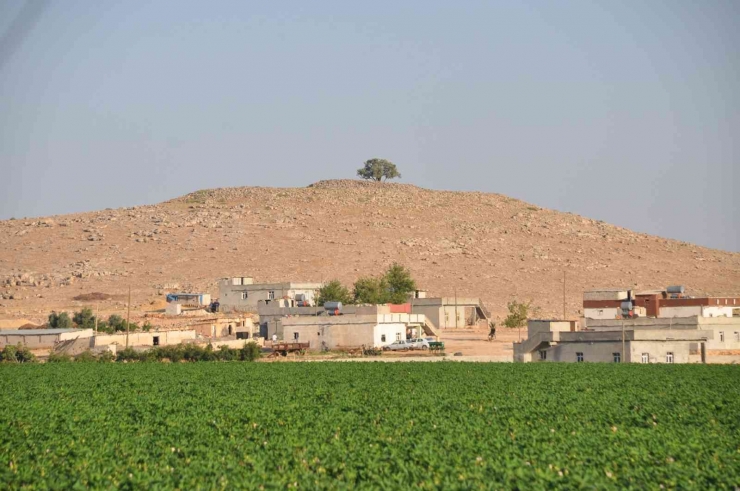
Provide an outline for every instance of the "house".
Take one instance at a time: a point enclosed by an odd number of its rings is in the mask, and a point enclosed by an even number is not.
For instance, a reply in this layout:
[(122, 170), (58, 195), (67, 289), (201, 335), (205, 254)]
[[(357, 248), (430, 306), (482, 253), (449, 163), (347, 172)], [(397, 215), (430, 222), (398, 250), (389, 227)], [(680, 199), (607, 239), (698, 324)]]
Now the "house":
[(622, 362), (643, 363), (693, 363), (706, 362), (706, 348), (708, 343), (712, 342), (714, 333), (700, 322), (671, 323), (664, 319), (637, 318), (617, 321), (611, 320), (599, 321), (599, 324), (587, 329), (579, 329), (575, 321), (534, 320), (528, 322), (528, 336), (526, 340), (514, 344), (514, 352), (513, 357), (515, 362), (597, 362), (618, 363)]
[(663, 290), (639, 291), (624, 288), (592, 290), (584, 292), (583, 299), (583, 307), (584, 317), (588, 319), (619, 319), (627, 317), (653, 317), (658, 318), (698, 316), (703, 317), (731, 317), (740, 315), (740, 297), (696, 297), (686, 296), (684, 286), (673, 286)]
[(7, 345), (22, 345), (32, 350), (41, 349), (51, 349), (59, 343), (78, 339), (89, 338), (93, 336), (93, 329), (19, 329), (15, 330), (4, 330), (0, 331), (0, 350)]
[(372, 314), (366, 313), (286, 317), (281, 319), (281, 325), (284, 340), (290, 342), (309, 343), (309, 350), (324, 350), (340, 348), (351, 348), (363, 346), (381, 348), (398, 340), (406, 339), (408, 331), (414, 330), (420, 336), (424, 333), (428, 335), (434, 335), (434, 331), (423, 314), (389, 313), (376, 313)]
[(221, 338), (232, 337), (235, 339), (251, 339), (256, 335), (254, 324), (251, 318), (241, 317), (218, 317), (216, 318), (209, 318), (197, 320), (188, 326), (189, 329), (193, 329), (200, 336), (211, 338)]
[(204, 293), (168, 293), (166, 296), (166, 303), (179, 304), (185, 306), (191, 306), (200, 307), (209, 306), (211, 302), (211, 298), (210, 294)]
[(192, 329), (185, 329), (181, 330), (168, 330), (141, 332), (139, 331), (128, 333), (119, 333), (111, 334), (99, 333), (95, 335), (93, 347), (116, 345), (120, 347), (145, 347), (162, 346), (178, 344), (186, 342), (194, 342), (196, 339), (196, 332)]
[(255, 284), (252, 277), (232, 277), (219, 280), (219, 310), (224, 312), (241, 311), (256, 311), (259, 304), (276, 305), (287, 307), (310, 306), (314, 304), (317, 293), (321, 287), (322, 283), (305, 283), (291, 282), (260, 284)]
[(409, 313), (424, 314), (432, 324), (440, 328), (461, 328), (486, 327), (491, 317), (490, 313), (481, 300), (473, 297), (452, 297), (426, 298), (425, 292), (417, 292), (409, 301)]

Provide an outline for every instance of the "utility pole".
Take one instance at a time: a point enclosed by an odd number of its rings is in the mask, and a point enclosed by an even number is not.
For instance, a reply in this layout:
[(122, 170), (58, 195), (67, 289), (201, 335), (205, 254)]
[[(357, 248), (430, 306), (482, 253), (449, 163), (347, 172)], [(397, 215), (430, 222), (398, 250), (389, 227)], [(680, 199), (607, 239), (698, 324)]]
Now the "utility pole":
[(625, 331), (624, 322), (623, 319), (621, 323), (622, 331), (622, 349), (621, 362), (626, 362), (625, 345)]
[(563, 320), (567, 319), (566, 318), (566, 272), (567, 271), (563, 270)]
[(129, 284), (128, 299), (128, 307), (126, 327), (126, 348), (128, 348), (129, 344), (130, 317), (131, 297), (131, 287)]
[(99, 307), (99, 303), (96, 304), (95, 315), (95, 320), (94, 327), (95, 335), (97, 335), (98, 329), (98, 323)]

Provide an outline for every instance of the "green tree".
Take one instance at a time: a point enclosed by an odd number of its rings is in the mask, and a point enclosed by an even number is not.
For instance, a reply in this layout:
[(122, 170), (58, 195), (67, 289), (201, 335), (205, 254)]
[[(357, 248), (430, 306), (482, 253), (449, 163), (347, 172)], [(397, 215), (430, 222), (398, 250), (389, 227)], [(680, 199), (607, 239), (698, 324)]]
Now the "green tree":
[(85, 329), (93, 329), (95, 326), (95, 317), (92, 310), (88, 308), (83, 308), (81, 311), (77, 312), (73, 315), (72, 321), (80, 328)]
[(511, 328), (521, 327), (525, 326), (531, 312), (533, 314), (538, 310), (534, 307), (532, 307), (532, 301), (525, 303), (521, 303), (514, 300), (507, 303), (507, 310), (509, 311), (509, 315), (503, 321), (504, 326)]
[(63, 312), (59, 314), (53, 311), (48, 318), (48, 323), (51, 328), (55, 328), (68, 329), (73, 327), (72, 320), (66, 312)]
[(346, 287), (342, 285), (340, 281), (335, 279), (327, 283), (320, 288), (316, 304), (320, 306), (327, 302), (334, 301), (341, 302), (344, 304), (349, 304), (353, 303), (353, 298), (351, 293)]
[(353, 297), (354, 295), (354, 303), (363, 304), (372, 304), (374, 305), (387, 303), (389, 301), (388, 296), (388, 289), (386, 281), (384, 277), (377, 278), (375, 277), (364, 277), (358, 279), (354, 284)]
[(384, 179), (400, 178), (401, 176), (396, 167), (393, 163), (385, 159), (374, 158), (366, 161), (363, 167), (357, 170), (357, 175), (362, 178), (367, 180), (380, 181)]
[(409, 294), (416, 290), (416, 284), (411, 275), (410, 271), (398, 263), (393, 263), (386, 272), (384, 278), (387, 289), (387, 301), (390, 303), (400, 304), (408, 302), (409, 298)]

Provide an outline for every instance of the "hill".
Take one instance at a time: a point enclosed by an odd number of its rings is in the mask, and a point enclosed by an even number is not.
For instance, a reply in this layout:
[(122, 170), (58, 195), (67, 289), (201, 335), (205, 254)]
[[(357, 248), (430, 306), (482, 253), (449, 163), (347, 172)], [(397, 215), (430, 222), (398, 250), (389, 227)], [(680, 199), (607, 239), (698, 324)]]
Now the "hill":
[(147, 309), (167, 289), (208, 291), (218, 296), (216, 281), (219, 277), (249, 275), (261, 282), (288, 280), (323, 281), (336, 277), (349, 284), (359, 276), (378, 273), (395, 260), (410, 268), (421, 287), (436, 295), (481, 296), (495, 315), (502, 315), (509, 299), (533, 299), (545, 316), (562, 316), (563, 275), (566, 271), (567, 315), (578, 315), (583, 289), (600, 286), (629, 286), (648, 289), (683, 283), (694, 294), (740, 294), (740, 255), (639, 233), (577, 215), (545, 209), (495, 193), (433, 191), (406, 184), (337, 180), (319, 182), (305, 188), (272, 188), (248, 187), (202, 190), (156, 205), (29, 219), (0, 221), (0, 316), (43, 319), (51, 309), (71, 309), (102, 302), (90, 293), (101, 293), (104, 310), (121, 310), (130, 284), (135, 309)]

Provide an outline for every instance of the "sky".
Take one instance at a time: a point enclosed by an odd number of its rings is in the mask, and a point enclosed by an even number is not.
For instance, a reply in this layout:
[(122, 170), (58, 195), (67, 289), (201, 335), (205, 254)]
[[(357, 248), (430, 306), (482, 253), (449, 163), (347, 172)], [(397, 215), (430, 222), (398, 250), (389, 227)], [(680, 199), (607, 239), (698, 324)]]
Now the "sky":
[(393, 160), (404, 177), (399, 181), (433, 189), (497, 192), (545, 207), (587, 216), (638, 231), (732, 251), (740, 251), (740, 1), (459, 1), (424, 0), (359, 2), (333, 1), (141, 1), (0, 0), (0, 219), (41, 216), (156, 203), (200, 189), (233, 186), (301, 187), (323, 179), (353, 178), (364, 160), (375, 157)]

